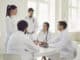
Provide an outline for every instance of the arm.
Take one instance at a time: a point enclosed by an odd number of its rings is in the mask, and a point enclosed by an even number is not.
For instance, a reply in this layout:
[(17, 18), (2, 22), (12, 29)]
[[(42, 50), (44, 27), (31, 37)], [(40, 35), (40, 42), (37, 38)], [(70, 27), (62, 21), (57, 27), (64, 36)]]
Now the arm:
[(53, 41), (53, 43), (48, 46), (50, 46), (58, 48), (60, 48), (60, 49), (65, 47), (68, 43), (68, 41), (69, 41), (67, 36), (63, 35), (61, 37), (60, 35), (57, 39), (56, 38), (54, 43)]
[(26, 48), (29, 52), (33, 52), (34, 53), (38, 52), (39, 48), (38, 50), (38, 46), (37, 46), (29, 39), (27, 39), (26, 43), (25, 41)]

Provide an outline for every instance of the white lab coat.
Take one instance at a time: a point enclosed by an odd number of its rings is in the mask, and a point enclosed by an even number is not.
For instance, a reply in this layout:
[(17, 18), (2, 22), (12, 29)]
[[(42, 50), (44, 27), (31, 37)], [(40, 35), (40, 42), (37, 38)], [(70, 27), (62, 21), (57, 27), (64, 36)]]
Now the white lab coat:
[(74, 52), (74, 47), (72, 46), (72, 42), (68, 33), (65, 29), (64, 31), (60, 32), (60, 33), (56, 39), (54, 40), (53, 41), (53, 42), (48, 45), (54, 47), (56, 48), (59, 48), (60, 50), (60, 54), (61, 60), (73, 60)]
[(29, 17), (25, 17), (25, 19), (28, 23), (28, 32), (33, 33), (31, 32), (36, 32), (38, 28), (38, 24), (36, 19), (34, 17), (30, 18)]
[(45, 32), (41, 31), (42, 32), (39, 32), (37, 40), (42, 41), (47, 41), (48, 44), (49, 40), (51, 41), (53, 38), (53, 33), (49, 32)]
[[(42, 47), (40, 48), (40, 52), (42, 52), (46, 54), (45, 56), (46, 56), (52, 60), (56, 60), (56, 59), (59, 60), (59, 59), (56, 58), (60, 58), (58, 56), (56, 57), (57, 54), (59, 55), (59, 53), (57, 52), (58, 49), (57, 48), (55, 52), (52, 52), (50, 51), (51, 49), (56, 49), (52, 47), (48, 47), (48, 48), (42, 48)], [(45, 33), (43, 31), (39, 32), (38, 37), (37, 39), (38, 41), (43, 41), (43, 42), (46, 41), (49, 44), (49, 42), (51, 42), (53, 40), (53, 33), (50, 32), (45, 32)], [(46, 52), (46, 53), (45, 52)], [(49, 52), (49, 53), (48, 53)], [(51, 53), (50, 52), (51, 52)], [(43, 55), (42, 56), (43, 56)]]
[(7, 49), (7, 53), (14, 54), (19, 54), (21, 56), (22, 60), (34, 60), (34, 52), (35, 54), (38, 50), (37, 46), (27, 37), (25, 36), (24, 32), (19, 31), (11, 35), (10, 39), (8, 40)]
[(17, 27), (16, 20), (17, 20), (15, 16), (10, 16), (12, 17), (7, 16), (6, 19), (6, 23), (7, 35), (9, 35), (9, 36), (16, 31), (17, 31)]
[[(50, 32), (44, 32), (42, 31), (38, 33), (38, 35), (37, 40), (43, 42), (47, 42), (48, 44), (48, 41), (52, 39), (52, 33)], [(41, 52), (44, 51), (42, 47), (40, 49)]]
[(8, 42), (9, 38), (11, 35), (12, 34), (17, 31), (17, 20), (16, 16), (10, 16), (12, 17), (7, 16), (5, 20), (6, 22), (6, 36), (5, 47), (6, 49), (7, 40)]
[[(29, 35), (31, 39), (31, 40), (35, 40), (35, 36), (38, 29), (38, 25), (37, 21), (34, 17), (30, 18), (31, 17), (25, 17), (25, 19), (23, 20), (27, 21), (28, 25), (28, 29)], [(34, 32), (34, 33), (33, 34), (33, 32)]]

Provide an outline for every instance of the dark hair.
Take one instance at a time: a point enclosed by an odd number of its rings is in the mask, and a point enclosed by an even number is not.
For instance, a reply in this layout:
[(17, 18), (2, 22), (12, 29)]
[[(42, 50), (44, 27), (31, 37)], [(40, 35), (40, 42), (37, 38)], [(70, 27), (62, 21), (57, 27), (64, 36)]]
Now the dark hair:
[(45, 22), (43, 23), (47, 25), (47, 30), (49, 30), (49, 26), (50, 26), (48, 22)]
[(28, 11), (29, 13), (30, 11), (34, 12), (34, 9), (33, 8), (29, 8)]
[(58, 22), (61, 27), (62, 25), (65, 30), (67, 28), (67, 24), (66, 21), (60, 21)]
[(18, 22), (17, 26), (18, 30), (22, 31), (26, 30), (24, 29), (28, 27), (28, 23), (26, 21), (22, 20)]
[(17, 8), (15, 5), (8, 5), (7, 7), (6, 16), (12, 16), (10, 14), (11, 10), (13, 10)]

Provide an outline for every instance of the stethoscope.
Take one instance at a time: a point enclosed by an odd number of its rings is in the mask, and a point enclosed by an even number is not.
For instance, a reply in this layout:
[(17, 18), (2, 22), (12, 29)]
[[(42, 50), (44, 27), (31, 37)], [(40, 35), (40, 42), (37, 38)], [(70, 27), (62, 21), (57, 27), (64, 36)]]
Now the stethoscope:
[(46, 43), (48, 40), (48, 31), (47, 31), (45, 39)]

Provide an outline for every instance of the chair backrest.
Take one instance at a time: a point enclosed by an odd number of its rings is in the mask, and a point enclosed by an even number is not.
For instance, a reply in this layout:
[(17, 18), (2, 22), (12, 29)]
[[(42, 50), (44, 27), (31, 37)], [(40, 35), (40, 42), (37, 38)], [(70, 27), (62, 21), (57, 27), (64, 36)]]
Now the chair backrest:
[(80, 44), (77, 49), (77, 55), (75, 59), (73, 60), (80, 60)]

